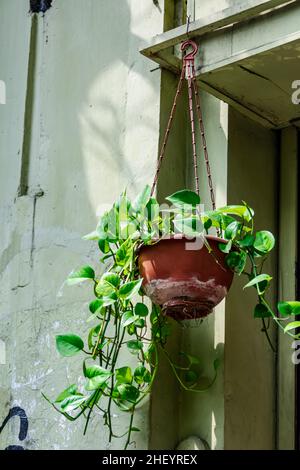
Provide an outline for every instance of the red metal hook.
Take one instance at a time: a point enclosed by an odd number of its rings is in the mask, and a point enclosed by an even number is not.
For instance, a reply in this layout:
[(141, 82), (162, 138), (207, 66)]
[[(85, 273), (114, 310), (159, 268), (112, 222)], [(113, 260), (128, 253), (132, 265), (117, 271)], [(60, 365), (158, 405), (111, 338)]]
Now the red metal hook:
[(192, 40), (185, 40), (181, 45), (181, 51), (183, 52), (190, 47), (192, 48), (192, 51), (184, 56), (183, 59), (185, 62), (188, 61), (194, 61), (194, 58), (198, 51), (198, 45)]

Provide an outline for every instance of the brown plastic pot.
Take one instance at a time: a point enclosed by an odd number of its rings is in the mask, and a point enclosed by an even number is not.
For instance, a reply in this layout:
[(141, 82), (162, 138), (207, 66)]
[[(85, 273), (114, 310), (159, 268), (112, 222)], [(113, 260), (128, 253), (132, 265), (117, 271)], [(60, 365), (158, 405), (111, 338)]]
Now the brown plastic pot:
[(140, 273), (144, 280), (143, 284), (146, 294), (155, 304), (160, 305), (165, 314), (178, 320), (194, 319), (207, 316), (225, 297), (231, 285), (234, 273), (225, 263), (226, 255), (217, 248), (219, 243), (227, 243), (223, 239), (212, 236), (205, 236), (213, 252), (209, 252), (202, 239), (197, 239), (200, 243), (200, 249), (186, 249), (191, 241), (182, 236), (176, 235), (169, 239), (163, 239), (154, 245), (142, 246), (139, 253), (139, 267)]

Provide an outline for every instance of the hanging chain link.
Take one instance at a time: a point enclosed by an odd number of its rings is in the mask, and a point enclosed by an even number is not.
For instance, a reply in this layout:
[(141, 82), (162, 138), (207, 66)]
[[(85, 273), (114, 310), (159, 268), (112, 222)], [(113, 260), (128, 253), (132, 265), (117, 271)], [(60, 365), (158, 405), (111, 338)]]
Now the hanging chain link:
[(186, 66), (188, 87), (188, 95), (189, 113), (191, 128), (192, 145), (193, 159), (194, 170), (195, 184), (197, 194), (200, 195), (199, 183), (198, 166), (198, 162), (196, 146), (195, 127), (194, 118), (193, 101), (192, 72), (192, 65), (188, 62)]
[(209, 159), (205, 134), (205, 130), (204, 126), (200, 100), (197, 82), (195, 75), (194, 65), (193, 68), (193, 77), (192, 79), (195, 98), (197, 114), (198, 118), (199, 125), (201, 137), (204, 156), (208, 181), (209, 188), (210, 192), (210, 196), (213, 210), (216, 208), (215, 197), (212, 178), (211, 173), (211, 169)]
[(155, 175), (152, 187), (151, 195), (153, 195), (158, 179), (167, 144), (177, 105), (178, 97), (182, 89), (183, 79), (186, 78), (188, 86), (188, 93), (189, 115), (191, 127), (193, 159), (196, 192), (199, 194), (199, 185), (198, 162), (196, 146), (195, 124), (194, 120), (193, 95), (194, 93), (196, 108), (196, 112), (199, 125), (204, 156), (212, 206), (213, 210), (216, 208), (215, 195), (213, 184), (205, 134), (205, 130), (204, 126), (198, 87), (196, 77), (194, 63), (194, 58), (198, 50), (197, 44), (191, 40), (187, 40), (182, 43), (181, 48), (183, 53), (187, 48), (191, 47), (193, 51), (183, 56), (183, 65), (174, 100), (171, 110), (158, 161)]
[(158, 179), (159, 174), (161, 167), (162, 162), (165, 154), (165, 151), (169, 136), (171, 127), (173, 122), (174, 116), (176, 109), (178, 98), (179, 95), (182, 89), (183, 80), (185, 75), (185, 67), (183, 67), (182, 70), (180, 78), (178, 84), (174, 100), (170, 114), (168, 122), (163, 141), (159, 157), (158, 159), (156, 171), (151, 191), (151, 196), (153, 195)]

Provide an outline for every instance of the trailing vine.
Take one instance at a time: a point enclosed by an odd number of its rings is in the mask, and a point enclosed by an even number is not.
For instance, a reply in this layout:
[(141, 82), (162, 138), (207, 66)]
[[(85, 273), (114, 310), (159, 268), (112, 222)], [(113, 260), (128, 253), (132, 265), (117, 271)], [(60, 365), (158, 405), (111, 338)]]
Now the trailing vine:
[[(173, 205), (170, 210), (160, 207), (157, 200), (151, 196), (151, 190), (147, 185), (134, 202), (130, 201), (125, 192), (100, 219), (95, 231), (83, 238), (97, 241), (101, 255), (100, 264), (102, 274), (98, 275), (92, 267), (84, 266), (69, 275), (67, 283), (72, 286), (82, 282), (90, 282), (93, 298), (89, 305), (91, 327), (85, 344), (81, 336), (71, 333), (56, 336), (56, 348), (64, 358), (80, 354), (85, 385), (83, 390), (75, 383), (63, 390), (54, 401), (44, 396), (58, 412), (71, 421), (85, 417), (84, 435), (95, 411), (102, 414), (103, 425), (107, 427), (109, 443), (114, 438), (123, 438), (127, 449), (138, 429), (134, 424), (134, 416), (137, 408), (150, 392), (158, 370), (160, 354), (164, 355), (183, 389), (195, 393), (203, 393), (216, 381), (219, 359), (214, 360), (214, 375), (208, 387), (200, 387), (199, 358), (182, 352), (179, 360), (174, 361), (166, 348), (167, 339), (171, 332), (171, 323), (157, 305), (150, 305), (145, 298), (138, 266), (139, 248), (144, 244), (155, 244), (163, 237), (180, 233), (187, 237), (201, 237), (208, 250), (215, 255), (204, 235), (217, 230), (223, 238), (218, 248), (226, 253), (228, 266), (239, 275), (244, 274), (249, 278), (245, 288), (254, 287), (259, 298), (254, 310), (254, 317), (261, 319), (263, 328), (271, 347), (275, 350), (268, 333), (268, 320), (273, 319), (278, 327), (295, 339), (299, 336), (291, 331), (300, 326), (300, 322), (290, 322), (283, 326), (291, 316), (300, 314), (300, 303), (292, 301), (278, 303), (279, 314), (275, 314), (265, 297), (272, 278), (262, 270), (265, 260), (275, 244), (275, 239), (269, 231), (254, 231), (254, 211), (245, 204), (238, 206), (229, 206), (202, 213), (198, 210), (200, 199), (196, 193), (188, 190), (179, 191), (165, 199)], [(127, 432), (120, 432), (113, 423), (112, 415), (115, 407), (129, 415)]]

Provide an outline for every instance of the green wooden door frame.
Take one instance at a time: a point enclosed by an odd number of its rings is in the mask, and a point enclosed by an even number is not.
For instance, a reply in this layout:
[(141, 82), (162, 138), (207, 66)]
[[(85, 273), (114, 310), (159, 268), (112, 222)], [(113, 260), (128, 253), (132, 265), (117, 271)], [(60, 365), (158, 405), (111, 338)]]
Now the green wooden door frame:
[[(279, 275), (278, 292), (279, 300), (295, 298), (297, 294), (296, 289), (296, 278), (295, 274), (298, 246), (297, 230), (298, 226), (298, 169), (298, 130), (294, 127), (290, 127), (281, 131), (280, 183), (279, 208), (279, 252), (278, 267)], [(300, 383), (299, 379), (296, 374), (297, 369), (292, 361), (291, 339), (279, 333), (278, 338), (278, 361), (277, 365), (278, 377), (277, 400), (277, 448), (282, 449), (294, 449), (299, 433), (299, 424), (296, 416), (300, 409), (297, 405), (297, 393), (296, 388)]]

